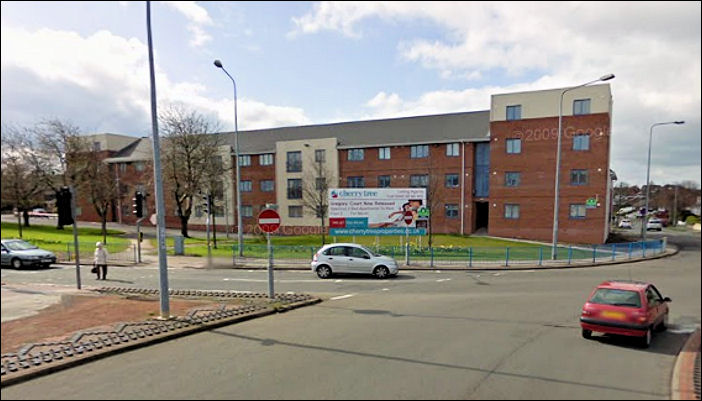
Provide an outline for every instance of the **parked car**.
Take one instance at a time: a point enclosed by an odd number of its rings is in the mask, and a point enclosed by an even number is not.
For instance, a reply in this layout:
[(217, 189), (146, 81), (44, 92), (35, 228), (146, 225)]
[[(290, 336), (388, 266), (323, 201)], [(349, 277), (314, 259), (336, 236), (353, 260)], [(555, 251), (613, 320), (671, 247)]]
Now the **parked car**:
[(24, 267), (41, 266), (48, 268), (51, 264), (56, 263), (56, 257), (54, 253), (46, 250), (41, 249), (31, 243), (18, 239), (2, 239), (0, 242), (0, 264), (3, 266), (10, 266), (16, 269), (20, 269)]
[(668, 304), (672, 299), (663, 296), (651, 282), (619, 281), (606, 281), (597, 286), (592, 292), (582, 309), (580, 320), (583, 338), (590, 339), (593, 332), (618, 335), (637, 337), (643, 347), (647, 347), (651, 344), (652, 332), (657, 329), (662, 331), (668, 327), (669, 309)]
[(360, 245), (351, 243), (335, 243), (325, 245), (314, 254), (311, 264), (311, 270), (316, 273), (319, 278), (325, 279), (336, 273), (367, 274), (371, 274), (381, 279), (397, 275), (398, 271), (398, 266), (395, 260), (392, 258), (378, 254)]
[(650, 218), (647, 223), (646, 230), (651, 230), (662, 231), (662, 223), (660, 219), (656, 218)]
[(632, 227), (632, 225), (631, 220), (627, 219), (622, 219), (619, 223), (618, 227), (624, 229), (631, 229)]

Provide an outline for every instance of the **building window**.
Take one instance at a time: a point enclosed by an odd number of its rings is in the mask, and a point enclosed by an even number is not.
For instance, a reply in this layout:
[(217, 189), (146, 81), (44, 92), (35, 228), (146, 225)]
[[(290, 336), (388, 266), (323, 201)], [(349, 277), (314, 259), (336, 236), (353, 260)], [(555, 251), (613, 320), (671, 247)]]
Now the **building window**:
[(328, 188), (327, 180), (326, 177), (317, 177), (316, 180), (315, 185), (315, 189), (318, 191), (326, 191)]
[(248, 180), (242, 180), (240, 183), (240, 188), (241, 192), (251, 192), (252, 190), (252, 181)]
[(570, 175), (570, 184), (573, 185), (587, 185), (588, 183), (588, 170), (585, 170), (577, 169), (575, 170), (571, 170)]
[(459, 143), (450, 143), (446, 145), (446, 156), (453, 157), (459, 156)]
[(589, 99), (580, 99), (578, 100), (574, 100), (573, 105), (573, 115), (583, 115), (590, 114), (590, 108), (591, 100)]
[(120, 162), (119, 167), (121, 173), (126, 173), (127, 167), (127, 163), (121, 163)]
[(99, 152), (101, 149), (101, 143), (99, 141), (95, 141), (94, 143), (93, 141), (93, 151)]
[(459, 209), (457, 204), (445, 204), (445, 216), (448, 218), (458, 218), (458, 213)]
[(267, 153), (269, 154), (261, 154), (259, 157), (259, 164), (262, 166), (272, 165), (273, 163), (274, 157), (273, 159), (273, 154)]
[(518, 187), (520, 184), (521, 173), (519, 172), (506, 172), (505, 175), (505, 186), (510, 187)]
[(141, 172), (145, 170), (145, 166), (144, 162), (135, 162), (134, 165), (135, 169), (137, 172)]
[(506, 204), (505, 207), (505, 218), (508, 219), (519, 219), (519, 215), (520, 213), (519, 209), (519, 205), (513, 204)]
[(273, 192), (275, 187), (274, 180), (261, 180), (260, 183), (260, 188), (261, 192)]
[(428, 185), (428, 175), (411, 175), (410, 178), (410, 187), (422, 188), (426, 188)]
[(378, 187), (381, 188), (387, 188), (391, 186), (391, 176), (387, 175), (382, 175), (384, 176), (378, 176)]
[(582, 204), (571, 204), (570, 207), (570, 218), (577, 219), (584, 219), (586, 214), (586, 205)]
[(288, 214), (290, 218), (302, 218), (303, 216), (303, 207), (301, 206), (288, 206)]
[(445, 186), (448, 188), (458, 188), (459, 186), (459, 175), (457, 174), (446, 174), (445, 177)]
[(364, 182), (364, 177), (360, 176), (351, 176), (353, 177), (348, 177), (347, 182), (347, 187), (352, 188), (363, 188), (365, 187)]
[(253, 207), (248, 205), (242, 205), (241, 208), (241, 213), (242, 217), (253, 217)]
[(351, 161), (360, 161), (364, 160), (364, 149), (349, 149), (348, 152), (348, 160)]
[(585, 151), (589, 150), (589, 134), (579, 134), (574, 136), (573, 143), (573, 150), (580, 151)]
[(506, 139), (506, 149), (508, 154), (520, 154), (521, 152), (521, 139), (517, 138)]
[(291, 152), (287, 152), (287, 161), (286, 165), (287, 169), (287, 172), (302, 172), (302, 160), (301, 151), (293, 151)]
[(320, 163), (322, 163), (326, 161), (326, 154), (325, 149), (319, 149), (315, 150), (315, 162)]
[(416, 146), (411, 146), (411, 150), (410, 155), (411, 158), (425, 158), (429, 156), (429, 146), (427, 145), (414, 145)]
[(250, 166), (251, 164), (251, 156), (249, 155), (240, 155), (239, 158), (239, 166), (243, 167), (246, 166)]
[(521, 120), (521, 105), (515, 105), (511, 106), (507, 106), (506, 111), (506, 120), (509, 121), (517, 120)]
[(287, 194), (287, 199), (302, 199), (302, 179), (288, 179)]
[(390, 147), (381, 147), (383, 148), (379, 148), (379, 159), (382, 160), (388, 160), (391, 158)]

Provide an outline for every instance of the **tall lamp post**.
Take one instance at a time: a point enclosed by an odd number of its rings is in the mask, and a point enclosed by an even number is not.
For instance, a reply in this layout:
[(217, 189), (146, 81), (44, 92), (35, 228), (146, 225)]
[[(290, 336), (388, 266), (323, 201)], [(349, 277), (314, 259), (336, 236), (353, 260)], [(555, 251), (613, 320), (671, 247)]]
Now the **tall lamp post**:
[(667, 122), (655, 123), (651, 125), (650, 130), (649, 136), (648, 159), (647, 166), (646, 187), (645, 210), (644, 215), (642, 219), (641, 236), (642, 241), (646, 241), (647, 226), (648, 218), (649, 205), (650, 183), (650, 173), (651, 151), (653, 128), (657, 126), (664, 125), (669, 125), (674, 124), (679, 125), (684, 124), (684, 121), (673, 121)]
[(555, 176), (554, 214), (553, 221), (552, 248), (552, 259), (557, 260), (558, 223), (559, 201), (559, 185), (560, 173), (561, 151), (562, 123), (562, 115), (563, 97), (566, 92), (592, 84), (597, 82), (610, 80), (614, 78), (614, 74), (607, 74), (595, 80), (576, 86), (565, 89), (561, 91), (559, 105), (558, 131), (557, 142), (556, 169)]
[(237, 98), (236, 83), (234, 79), (226, 70), (220, 60), (215, 60), (214, 65), (222, 70), (232, 81), (234, 89), (234, 105), (235, 127), (235, 153), (236, 175), (236, 203), (237, 223), (238, 245), (238, 255), (243, 257), (243, 234), (241, 210), (241, 198), (240, 191), (241, 193), (240, 182), (241, 178), (240, 174), (239, 149), (239, 139), (237, 117)]

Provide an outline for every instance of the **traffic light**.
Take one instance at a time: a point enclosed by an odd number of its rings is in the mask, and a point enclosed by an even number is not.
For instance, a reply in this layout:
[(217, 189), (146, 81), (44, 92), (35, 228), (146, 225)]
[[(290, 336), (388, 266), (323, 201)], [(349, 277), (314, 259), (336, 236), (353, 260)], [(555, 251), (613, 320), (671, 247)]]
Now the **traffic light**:
[(204, 214), (209, 216), (212, 212), (212, 196), (209, 194), (206, 194), (202, 195)]
[(68, 187), (62, 187), (56, 194), (56, 203), (58, 214), (58, 225), (61, 226), (70, 225), (74, 223), (72, 215), (72, 210), (71, 206), (72, 200), (72, 195)]
[(133, 212), (136, 217), (141, 218), (143, 217), (143, 200), (144, 196), (140, 191), (136, 191), (133, 200)]

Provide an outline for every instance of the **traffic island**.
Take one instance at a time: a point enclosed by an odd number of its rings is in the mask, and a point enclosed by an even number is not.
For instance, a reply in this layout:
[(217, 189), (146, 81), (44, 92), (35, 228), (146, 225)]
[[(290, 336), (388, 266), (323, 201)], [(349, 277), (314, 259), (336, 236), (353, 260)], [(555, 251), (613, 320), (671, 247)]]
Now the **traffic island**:
[[(58, 341), (31, 343), (24, 346), (17, 352), (2, 354), (0, 364), (0, 387), (16, 384), (27, 380), (122, 352), (207, 330), (259, 317), (270, 315), (321, 302), (321, 299), (305, 294), (276, 294), (273, 299), (269, 299), (268, 294), (230, 291), (188, 290), (169, 290), (169, 296), (175, 298), (211, 300), (211, 304), (192, 308), (183, 316), (177, 316), (170, 319), (158, 319), (154, 318), (142, 321), (116, 323), (112, 328), (79, 331), (68, 337)], [(112, 287), (104, 287), (93, 291), (103, 295), (116, 295), (131, 299), (140, 297), (153, 298), (159, 295), (159, 290)]]

